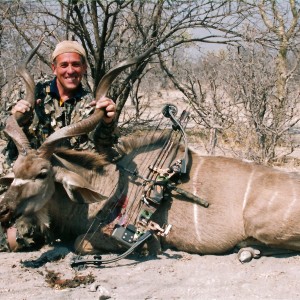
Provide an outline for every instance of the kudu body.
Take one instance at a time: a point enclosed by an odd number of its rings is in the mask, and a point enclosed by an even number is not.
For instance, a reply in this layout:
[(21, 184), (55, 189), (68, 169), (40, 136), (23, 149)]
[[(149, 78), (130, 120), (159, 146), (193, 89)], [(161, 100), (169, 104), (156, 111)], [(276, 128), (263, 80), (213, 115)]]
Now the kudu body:
[[(20, 154), (14, 166), (14, 174), (3, 179), (3, 181), (12, 182), (5, 196), (0, 202), (0, 222), (8, 222), (21, 215), (48, 215), (51, 230), (55, 236), (64, 239), (76, 239), (75, 246), (76, 250), (88, 253), (100, 251), (114, 251), (120, 248), (119, 244), (108, 234), (115, 219), (126, 212), (126, 217), (134, 220), (138, 212), (139, 201), (132, 201), (140, 198), (144, 188), (142, 177), (147, 175), (149, 165), (158, 154), (166, 137), (157, 136), (123, 139), (120, 147), (123, 157), (115, 164), (109, 163), (97, 154), (68, 150), (54, 149), (57, 140), (90, 131), (99, 119), (98, 112), (91, 117), (97, 120), (90, 126), (90, 119), (55, 133), (37, 150), (32, 150), (13, 116), (8, 120), (6, 131), (16, 143)], [(183, 251), (202, 254), (218, 254), (227, 252), (237, 245), (263, 245), (281, 249), (300, 250), (300, 178), (298, 174), (284, 172), (267, 167), (230, 158), (201, 156), (189, 149), (189, 162), (186, 173), (180, 178), (181, 182), (178, 186), (208, 201), (210, 207), (206, 208), (188, 201), (181, 195), (172, 192), (171, 198), (163, 201), (154, 215), (154, 220), (161, 225), (167, 223), (173, 225), (170, 233), (155, 243), (152, 250), (157, 251), (161, 245), (170, 246)], [(105, 94), (111, 81), (120, 71), (120, 67), (104, 78), (105, 88), (101, 87)], [(120, 199), (124, 200), (119, 207), (114, 206)], [(122, 65), (130, 65), (138, 60), (133, 60)]]

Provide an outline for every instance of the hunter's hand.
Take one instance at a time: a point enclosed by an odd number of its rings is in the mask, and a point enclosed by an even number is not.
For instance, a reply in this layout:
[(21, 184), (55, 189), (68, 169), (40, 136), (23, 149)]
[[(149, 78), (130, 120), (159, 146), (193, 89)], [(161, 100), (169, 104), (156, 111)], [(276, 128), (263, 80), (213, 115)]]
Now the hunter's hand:
[(13, 108), (12, 107), (11, 113), (14, 114), (17, 112), (23, 113), (24, 114), (25, 112), (29, 112), (31, 109), (31, 104), (25, 100), (19, 100)]
[(91, 106), (95, 106), (97, 108), (106, 110), (105, 111), (105, 117), (104, 115), (103, 120), (106, 124), (110, 124), (114, 119), (116, 110), (116, 106), (113, 100), (109, 98), (105, 97), (101, 97), (97, 102), (96, 100), (92, 101), (89, 105)]

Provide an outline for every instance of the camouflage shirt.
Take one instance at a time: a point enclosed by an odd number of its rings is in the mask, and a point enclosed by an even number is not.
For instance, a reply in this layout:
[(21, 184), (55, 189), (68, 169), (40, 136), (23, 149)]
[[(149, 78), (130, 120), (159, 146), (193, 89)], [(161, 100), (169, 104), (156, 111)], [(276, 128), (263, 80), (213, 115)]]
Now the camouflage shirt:
[[(61, 103), (56, 81), (56, 77), (52, 80), (44, 80), (37, 83), (35, 90), (35, 100), (40, 99), (39, 104), (35, 104), (35, 110), (30, 123), (22, 128), (27, 136), (31, 144), (32, 148), (37, 149), (49, 135), (60, 128), (77, 122), (87, 117), (93, 113), (95, 107), (90, 107), (89, 104), (94, 98), (91, 92), (81, 85), (79, 87), (75, 96)], [(107, 124), (101, 121), (99, 124), (90, 134), (63, 140), (59, 146), (64, 146), (79, 150), (83, 150), (88, 149), (95, 150), (95, 140), (97, 140), (97, 151), (103, 148), (110, 147), (116, 142), (117, 137), (114, 133), (115, 129), (115, 123)], [(7, 148), (7, 157), (9, 161), (14, 161), (17, 155), (16, 148), (12, 141), (9, 141)], [(13, 102), (16, 103), (19, 99), (14, 99)]]

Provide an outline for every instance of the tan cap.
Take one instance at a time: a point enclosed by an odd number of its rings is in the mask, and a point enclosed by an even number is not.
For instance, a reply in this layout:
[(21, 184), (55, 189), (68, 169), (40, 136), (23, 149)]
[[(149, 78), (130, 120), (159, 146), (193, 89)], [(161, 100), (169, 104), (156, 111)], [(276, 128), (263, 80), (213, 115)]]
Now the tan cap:
[(52, 61), (59, 55), (65, 53), (77, 53), (81, 55), (86, 59), (86, 53), (82, 45), (75, 41), (72, 41), (66, 40), (59, 43), (58, 43), (52, 55)]

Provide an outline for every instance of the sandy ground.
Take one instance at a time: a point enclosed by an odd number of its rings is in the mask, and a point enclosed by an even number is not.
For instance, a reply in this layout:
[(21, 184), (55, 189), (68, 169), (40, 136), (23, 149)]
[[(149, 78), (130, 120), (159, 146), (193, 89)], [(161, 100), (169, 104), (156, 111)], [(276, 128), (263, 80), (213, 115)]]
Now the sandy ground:
[[(47, 247), (38, 252), (24, 253), (1, 253), (0, 284), (0, 299), (26, 300), (31, 299), (299, 299), (300, 295), (299, 277), (300, 273), (300, 257), (296, 255), (288, 257), (263, 257), (252, 261), (246, 264), (242, 264), (238, 261), (235, 253), (221, 256), (208, 255), (204, 256), (190, 254), (168, 250), (155, 259), (142, 259), (135, 255), (130, 256), (115, 263), (96, 268), (92, 267), (79, 271), (72, 269), (69, 264), (73, 255), (64, 248), (60, 247), (52, 248)], [(63, 289), (58, 285), (51, 287), (46, 278), (53, 273), (60, 273), (63, 279), (73, 279), (77, 276), (94, 279), (93, 283), (82, 284), (75, 288), (67, 288)], [(48, 262), (36, 268), (33, 264), (40, 261), (41, 255), (54, 252), (65, 255), (65, 258), (52, 262)]]

